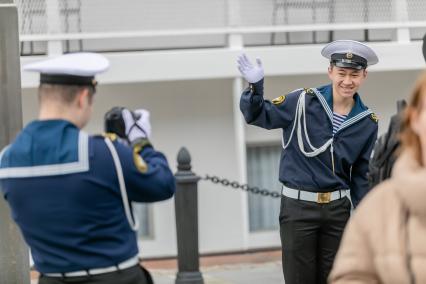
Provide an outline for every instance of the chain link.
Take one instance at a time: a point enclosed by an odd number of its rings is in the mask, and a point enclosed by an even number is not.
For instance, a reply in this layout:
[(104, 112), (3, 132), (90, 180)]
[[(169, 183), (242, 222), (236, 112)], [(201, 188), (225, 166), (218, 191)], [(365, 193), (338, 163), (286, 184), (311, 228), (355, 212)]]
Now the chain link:
[(212, 176), (206, 175), (207, 176), (200, 178), (203, 180), (210, 181), (215, 184), (220, 184), (226, 187), (228, 186), (233, 188), (236, 189), (240, 189), (244, 191), (246, 191), (253, 194), (257, 194), (263, 196), (269, 196), (273, 198), (279, 198), (281, 197), (281, 193), (276, 191), (269, 191), (265, 189), (262, 189), (256, 186), (251, 187), (247, 184), (241, 184), (236, 181), (231, 181), (227, 179), (222, 179), (216, 176)]

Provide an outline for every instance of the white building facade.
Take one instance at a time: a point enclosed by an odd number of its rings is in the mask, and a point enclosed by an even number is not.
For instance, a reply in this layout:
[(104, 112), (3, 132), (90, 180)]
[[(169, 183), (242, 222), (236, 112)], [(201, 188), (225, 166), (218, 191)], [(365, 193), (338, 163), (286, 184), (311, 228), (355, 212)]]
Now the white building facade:
[[(377, 0), (373, 1), (323, 0), (193, 0), (181, 1), (159, 0), (126, 1), (96, 0), (16, 0), (20, 15), (21, 65), (65, 52), (86, 51), (102, 52), (111, 62), (111, 70), (98, 78), (100, 84), (95, 100), (93, 119), (85, 130), (91, 133), (100, 133), (103, 129), (103, 114), (113, 106), (125, 106), (133, 109), (145, 108), (150, 111), (153, 130), (152, 144), (167, 155), (171, 168), (176, 169), (176, 155), (183, 145), (191, 152), (193, 171), (202, 177), (209, 174), (279, 192), (278, 169), (281, 140), (281, 130), (269, 131), (246, 125), (239, 110), (239, 96), (246, 84), (242, 81), (236, 68), (236, 56), (244, 50), (250, 58), (261, 57), (265, 70), (265, 96), (271, 99), (301, 87), (314, 87), (328, 83), (326, 59), (321, 57), (320, 52), (325, 43), (337, 39), (353, 39), (367, 42), (378, 54), (380, 63), (368, 69), (368, 78), (360, 92), (366, 104), (376, 112), (380, 120), (380, 132), (386, 131), (390, 116), (396, 111), (396, 101), (408, 95), (418, 75), (426, 66), (421, 52), (421, 39), (426, 30), (426, 2), (419, 0)], [(274, 247), (280, 246), (278, 227), (279, 199), (256, 196), (201, 180), (199, 184), (199, 240), (201, 253), (216, 253)], [(142, 224), (140, 247), (143, 257), (176, 256), (176, 230), (173, 200), (140, 207), (139, 214)], [(22, 73), (22, 99), (24, 124), (37, 118), (37, 74)]]

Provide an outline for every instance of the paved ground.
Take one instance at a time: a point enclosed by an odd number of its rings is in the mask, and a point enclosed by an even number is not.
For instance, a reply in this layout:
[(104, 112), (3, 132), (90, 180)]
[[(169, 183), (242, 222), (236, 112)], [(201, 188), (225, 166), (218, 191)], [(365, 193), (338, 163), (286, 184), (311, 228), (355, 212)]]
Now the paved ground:
[[(257, 264), (245, 264), (223, 265), (212, 267), (202, 269), (202, 272), (205, 284), (258, 284), (262, 283), (267, 284), (283, 284), (284, 282), (282, 275), (281, 262), (267, 262), (269, 263)], [(176, 271), (174, 270), (154, 270), (153, 273), (155, 284), (175, 284)]]
[[(265, 251), (248, 253), (206, 256), (200, 258), (201, 272), (202, 272), (205, 284), (284, 284), (281, 265), (281, 250), (269, 250)], [(146, 266), (152, 274), (154, 279), (155, 284), (174, 284), (177, 271), (177, 264), (176, 259), (166, 259), (162, 260), (155, 260), (143, 261), (144, 266)], [(32, 272), (32, 284), (36, 284), (38, 276), (36, 272)]]

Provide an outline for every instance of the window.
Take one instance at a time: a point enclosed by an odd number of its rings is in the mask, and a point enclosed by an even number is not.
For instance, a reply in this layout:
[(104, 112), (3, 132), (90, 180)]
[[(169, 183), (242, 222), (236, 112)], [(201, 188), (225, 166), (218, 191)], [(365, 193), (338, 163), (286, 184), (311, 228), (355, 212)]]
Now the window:
[(134, 207), (134, 211), (137, 217), (139, 222), (138, 237), (141, 238), (145, 239), (149, 238), (153, 238), (152, 221), (152, 208), (149, 204), (141, 203), (134, 203), (133, 206)]
[[(247, 160), (248, 184), (251, 186), (257, 186), (268, 190), (269, 191), (281, 191), (281, 186), (278, 178), (280, 157), (282, 148), (280, 145), (272, 145), (267, 146), (247, 146)], [(248, 195), (249, 211), (249, 227), (251, 232), (267, 230), (276, 230), (279, 226), (278, 219), (280, 207), (280, 199), (278, 198), (265, 197), (260, 195), (250, 194)]]

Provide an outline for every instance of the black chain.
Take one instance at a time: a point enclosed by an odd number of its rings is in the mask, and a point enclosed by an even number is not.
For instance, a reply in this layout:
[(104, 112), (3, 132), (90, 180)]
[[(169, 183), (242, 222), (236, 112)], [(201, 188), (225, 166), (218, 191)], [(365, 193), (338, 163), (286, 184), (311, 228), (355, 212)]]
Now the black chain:
[(241, 184), (236, 181), (230, 181), (227, 179), (222, 179), (216, 176), (212, 176), (206, 175), (207, 176), (200, 178), (203, 180), (210, 181), (215, 184), (220, 184), (226, 187), (227, 186), (231, 187), (235, 189), (240, 189), (244, 191), (246, 191), (253, 194), (258, 194), (262, 196), (269, 196), (273, 198), (280, 198), (282, 193), (274, 191), (270, 191), (254, 186), (253, 187), (246, 184)]

